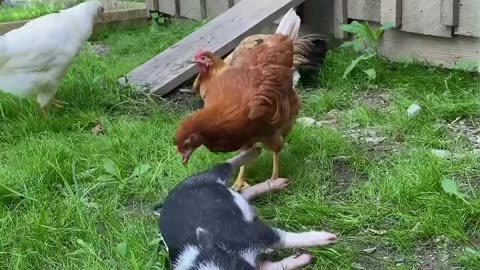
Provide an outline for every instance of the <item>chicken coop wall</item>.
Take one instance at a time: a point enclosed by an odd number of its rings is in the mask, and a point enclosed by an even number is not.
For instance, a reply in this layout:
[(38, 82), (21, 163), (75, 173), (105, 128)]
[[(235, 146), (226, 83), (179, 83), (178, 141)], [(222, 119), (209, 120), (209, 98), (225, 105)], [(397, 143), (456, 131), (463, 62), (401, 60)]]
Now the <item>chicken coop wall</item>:
[[(413, 60), (448, 66), (461, 62), (480, 62), (480, 0), (305, 0), (300, 9), (303, 22), (302, 33), (318, 33), (337, 39), (331, 44), (339, 44), (341, 40), (349, 38), (348, 34), (342, 31), (338, 25), (354, 20), (365, 21), (374, 27), (386, 22), (392, 22), (396, 28), (386, 31), (379, 45), (379, 51), (389, 59), (398, 61)], [(196, 20), (215, 17), (234, 5), (241, 1), (255, 1), (249, 0), (148, 0), (150, 9), (172, 15), (185, 17)]]

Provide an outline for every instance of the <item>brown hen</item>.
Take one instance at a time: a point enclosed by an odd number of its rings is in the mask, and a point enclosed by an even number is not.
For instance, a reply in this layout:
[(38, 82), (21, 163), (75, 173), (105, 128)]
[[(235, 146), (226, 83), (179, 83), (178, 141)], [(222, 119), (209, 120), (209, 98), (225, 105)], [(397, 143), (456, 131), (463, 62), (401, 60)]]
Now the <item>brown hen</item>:
[[(259, 142), (266, 148), (273, 152), (273, 167), (271, 179), (279, 178), (279, 154), (283, 147), (285, 138), (291, 129), (298, 114), (301, 105), (300, 100), (292, 84), (294, 68), (294, 42), (297, 38), (300, 25), (300, 19), (292, 8), (283, 18), (276, 33), (267, 38), (260, 44), (242, 52), (241, 58), (236, 58), (234, 53), (229, 66), (218, 57), (209, 52), (200, 52), (196, 54), (195, 59), (200, 71), (201, 82), (200, 93), (204, 88), (209, 90), (201, 94), (204, 99), (204, 108), (196, 111), (187, 119), (183, 121), (177, 131), (176, 142), (178, 152), (182, 155), (184, 163), (188, 162), (189, 157), (195, 149), (203, 145), (213, 152), (230, 152), (250, 148)], [(242, 167), (233, 188), (238, 190), (248, 185), (245, 180), (245, 167)]]

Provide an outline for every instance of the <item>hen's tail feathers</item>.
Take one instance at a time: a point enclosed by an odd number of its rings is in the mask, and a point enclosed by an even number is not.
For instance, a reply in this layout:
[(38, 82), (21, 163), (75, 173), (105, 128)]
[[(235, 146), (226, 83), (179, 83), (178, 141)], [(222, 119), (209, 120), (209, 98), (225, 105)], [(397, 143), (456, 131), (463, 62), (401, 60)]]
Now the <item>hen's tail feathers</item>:
[(302, 36), (295, 41), (294, 46), (294, 65), (295, 69), (299, 69), (301, 66), (301, 69), (318, 70), (323, 63), (325, 57), (328, 50), (326, 42), (327, 38), (321, 35), (315, 34), (310, 35)]
[(291, 40), (296, 41), (298, 37), (299, 32), (301, 23), (301, 19), (300, 18), (296, 13), (294, 9), (290, 9), (282, 19), (276, 31), (276, 34), (281, 34), (289, 36)]
[(239, 168), (247, 163), (252, 161), (260, 155), (261, 149), (257, 147), (254, 147), (242, 152), (234, 157), (227, 160), (226, 163), (227, 163), (231, 164), (234, 170)]

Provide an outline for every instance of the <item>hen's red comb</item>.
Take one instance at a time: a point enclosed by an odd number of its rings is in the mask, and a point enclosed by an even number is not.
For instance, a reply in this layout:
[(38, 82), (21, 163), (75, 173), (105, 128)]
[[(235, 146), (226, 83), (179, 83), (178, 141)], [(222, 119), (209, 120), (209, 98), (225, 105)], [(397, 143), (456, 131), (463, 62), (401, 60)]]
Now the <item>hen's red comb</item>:
[(205, 51), (201, 49), (199, 49), (195, 54), (195, 58), (200, 57), (205, 53)]

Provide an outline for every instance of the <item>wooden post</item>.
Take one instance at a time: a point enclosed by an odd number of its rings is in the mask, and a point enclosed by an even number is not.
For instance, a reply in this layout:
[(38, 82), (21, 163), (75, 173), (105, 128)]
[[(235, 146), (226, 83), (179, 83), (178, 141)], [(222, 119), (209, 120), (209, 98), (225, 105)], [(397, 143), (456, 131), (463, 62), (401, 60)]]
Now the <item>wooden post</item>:
[(347, 0), (335, 0), (334, 5), (334, 33), (335, 37), (341, 39), (345, 39), (348, 35), (344, 31), (340, 29), (340, 25), (348, 22), (347, 5)]
[(401, 25), (402, 19), (402, 0), (381, 0), (381, 21), (380, 19), (381, 24), (383, 24), (389, 22), (393, 23), (395, 28), (397, 28)]
[[(146, 0), (147, 12), (152, 12), (159, 11), (159, 4), (158, 0)], [(3, 0), (0, 0), (1, 1)]]
[(448, 26), (457, 26), (459, 23), (459, 11), (460, 5), (459, 0), (442, 0), (441, 3), (441, 23)]

